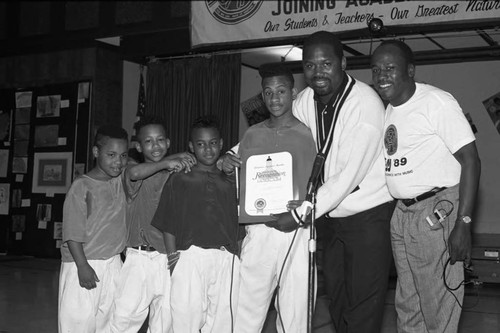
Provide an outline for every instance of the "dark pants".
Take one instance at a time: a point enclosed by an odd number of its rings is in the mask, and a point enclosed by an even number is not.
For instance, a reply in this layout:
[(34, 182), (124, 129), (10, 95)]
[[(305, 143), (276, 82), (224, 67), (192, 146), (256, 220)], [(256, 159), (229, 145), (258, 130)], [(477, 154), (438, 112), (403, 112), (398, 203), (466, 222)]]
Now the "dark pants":
[(322, 233), (321, 238), (323, 242), (323, 270), (326, 292), (330, 300), (330, 313), (337, 333), (380, 333), (384, 310), (384, 306), (392, 258), (390, 235), (390, 221), (395, 205), (394, 200), (355, 215), (343, 218), (327, 218), (323, 220)]

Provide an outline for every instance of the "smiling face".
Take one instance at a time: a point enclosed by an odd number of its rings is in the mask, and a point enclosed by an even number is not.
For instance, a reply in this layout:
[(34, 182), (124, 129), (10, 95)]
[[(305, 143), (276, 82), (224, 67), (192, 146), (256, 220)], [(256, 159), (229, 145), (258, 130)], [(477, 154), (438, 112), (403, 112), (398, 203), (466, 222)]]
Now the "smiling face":
[(96, 146), (93, 147), (93, 154), (96, 159), (96, 172), (99, 179), (109, 180), (110, 179), (119, 176), (123, 169), (127, 164), (128, 153), (127, 140), (112, 138), (107, 138), (100, 148)]
[(376, 49), (371, 59), (372, 79), (375, 88), (383, 99), (389, 101), (391, 105), (396, 106), (403, 104), (411, 98), (415, 90), (415, 84), (414, 79), (415, 69), (414, 65), (408, 63), (401, 49), (394, 45), (383, 45)]
[(137, 136), (139, 141), (136, 145), (136, 149), (143, 154), (145, 162), (158, 162), (165, 156), (170, 145), (170, 141), (166, 136), (164, 127), (159, 124), (152, 124), (141, 127)]
[(262, 81), (262, 90), (263, 88), (262, 96), (266, 106), (270, 113), (272, 118), (281, 118), (290, 114), (292, 109), (292, 103), (297, 94), (297, 90), (291, 86), (292, 84), (287, 77), (281, 75), (279, 76), (266, 77)]
[(216, 166), (217, 159), (218, 159), (223, 145), (223, 141), (218, 130), (215, 128), (210, 127), (208, 128), (195, 128), (192, 130), (191, 139), (189, 143), (189, 148), (194, 154), (198, 162), (198, 166), (211, 168)]
[(344, 76), (344, 70), (346, 66), (346, 60), (344, 56), (340, 57), (332, 45), (320, 42), (309, 45), (303, 49), (303, 70), (306, 83), (313, 89), (316, 95), (318, 95), (323, 103), (327, 103), (341, 84)]

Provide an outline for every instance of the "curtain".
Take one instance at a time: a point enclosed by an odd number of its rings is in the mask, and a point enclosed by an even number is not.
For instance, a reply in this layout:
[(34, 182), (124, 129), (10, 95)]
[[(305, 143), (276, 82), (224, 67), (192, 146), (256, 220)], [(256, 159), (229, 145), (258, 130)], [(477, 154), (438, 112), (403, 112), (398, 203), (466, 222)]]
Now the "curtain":
[(226, 151), (236, 144), (238, 139), (240, 94), (241, 60), (240, 54), (233, 54), (229, 55), (215, 55), (208, 57), (203, 57), (176, 59), (148, 64), (147, 74), (147, 106), (146, 115), (154, 115), (163, 117), (167, 131), (167, 137), (171, 140), (170, 153), (175, 153), (188, 150), (189, 134), (191, 124), (199, 116), (209, 114), (215, 114), (218, 118), (224, 143), (222, 151)]

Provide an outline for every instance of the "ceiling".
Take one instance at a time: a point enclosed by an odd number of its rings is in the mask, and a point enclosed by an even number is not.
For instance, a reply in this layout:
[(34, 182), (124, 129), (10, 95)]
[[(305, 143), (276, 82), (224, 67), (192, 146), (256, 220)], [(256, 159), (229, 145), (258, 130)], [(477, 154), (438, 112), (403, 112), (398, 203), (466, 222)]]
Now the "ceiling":
[[(374, 36), (343, 38), (344, 53), (348, 60), (365, 59), (353, 67), (359, 68), (368, 65), (368, 60), (371, 53), (384, 39), (397, 39), (404, 40), (414, 51), (416, 59), (427, 63), (471, 61), (478, 60), (500, 60), (500, 26), (493, 27), (462, 29), (457, 31), (429, 32), (402, 34), (397, 33)], [(295, 67), (299, 66), (302, 55), (301, 45), (290, 45), (242, 49), (242, 64), (252, 68), (257, 68), (264, 63), (285, 61)]]

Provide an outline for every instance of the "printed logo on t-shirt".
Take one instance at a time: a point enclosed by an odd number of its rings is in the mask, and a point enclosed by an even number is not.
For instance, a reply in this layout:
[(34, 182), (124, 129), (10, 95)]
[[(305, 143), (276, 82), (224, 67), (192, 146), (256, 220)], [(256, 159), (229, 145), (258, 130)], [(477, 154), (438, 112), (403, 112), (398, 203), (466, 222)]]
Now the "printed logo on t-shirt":
[(395, 126), (391, 124), (387, 128), (385, 132), (384, 143), (387, 153), (390, 156), (396, 153), (398, 147), (397, 130)]

